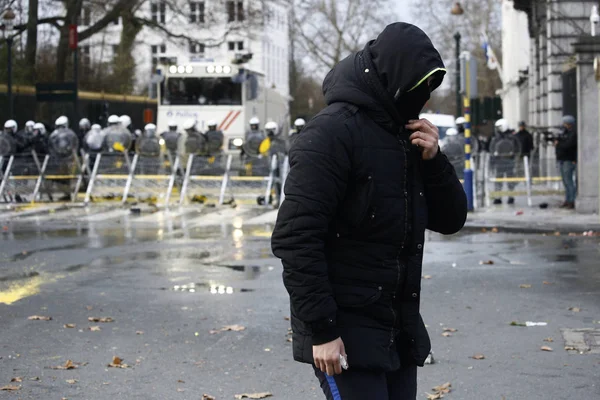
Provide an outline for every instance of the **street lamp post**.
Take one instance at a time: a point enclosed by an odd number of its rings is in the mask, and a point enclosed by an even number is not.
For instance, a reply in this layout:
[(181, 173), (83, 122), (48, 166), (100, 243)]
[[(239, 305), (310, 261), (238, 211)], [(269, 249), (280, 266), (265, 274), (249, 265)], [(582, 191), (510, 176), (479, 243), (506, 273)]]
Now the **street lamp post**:
[(456, 59), (455, 73), (456, 95), (456, 116), (457, 118), (462, 115), (461, 99), (460, 86), (460, 44), (461, 36), (459, 32), (455, 32), (457, 33), (453, 36), (456, 42), (456, 55), (455, 53)]
[(8, 110), (8, 115), (9, 119), (13, 119), (13, 108), (12, 85), (12, 49), (13, 39), (12, 35), (14, 27), (14, 21), (16, 16), (12, 9), (8, 8), (4, 13), (2, 19), (4, 30), (3, 30), (6, 41), (7, 47), (7, 88)]

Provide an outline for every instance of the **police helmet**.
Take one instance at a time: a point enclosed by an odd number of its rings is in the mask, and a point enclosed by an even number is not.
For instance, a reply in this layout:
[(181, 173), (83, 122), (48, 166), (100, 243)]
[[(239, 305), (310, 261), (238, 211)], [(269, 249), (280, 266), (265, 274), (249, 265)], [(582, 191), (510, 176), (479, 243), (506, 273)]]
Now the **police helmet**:
[(214, 120), (209, 120), (207, 123), (208, 128), (212, 130), (216, 130), (218, 125), (216, 121)]
[(26, 131), (32, 132), (34, 129), (35, 122), (31, 120), (28, 120), (25, 125)]
[(167, 122), (167, 126), (170, 128), (175, 128), (175, 130), (178, 126), (177, 122), (173, 120), (170, 120)]
[(265, 124), (265, 130), (268, 136), (276, 136), (278, 133), (278, 125), (277, 123), (273, 121), (270, 121)]
[(123, 127), (127, 128), (131, 125), (132, 121), (130, 117), (127, 115), (123, 115), (121, 116), (120, 117), (120, 121)]
[(46, 133), (45, 125), (42, 123), (39, 122), (34, 124), (33, 129), (38, 131), (40, 135), (41, 133), (42, 135)]
[(191, 130), (195, 128), (197, 123), (198, 122), (194, 119), (190, 119), (192, 118), (185, 120), (182, 126), (184, 130)]
[(495, 126), (497, 132), (502, 133), (508, 131), (508, 129), (509, 129), (507, 120), (502, 118), (496, 121)]
[(446, 136), (457, 136), (458, 134), (458, 130), (454, 128), (450, 128), (446, 130)]
[(157, 128), (155, 124), (150, 123), (144, 126), (144, 134), (147, 136), (154, 136)]
[(59, 128), (62, 127), (67, 128), (69, 124), (69, 121), (67, 117), (65, 116), (60, 116), (55, 122), (55, 128)]
[(7, 120), (4, 125), (4, 127), (5, 131), (11, 130), (10, 131), (15, 134), (18, 129), (18, 125), (16, 121), (11, 119), (12, 120)]
[(82, 129), (89, 129), (91, 126), (90, 120), (86, 118), (82, 118), (79, 122), (79, 128)]
[(249, 121), (250, 128), (253, 130), (257, 130), (259, 129), (260, 121), (258, 117), (252, 117)]
[(121, 123), (120, 117), (116, 115), (113, 115), (109, 116), (107, 121), (109, 125), (116, 125)]
[(464, 117), (460, 116), (461, 117), (456, 118), (455, 123), (457, 125), (462, 125), (466, 123), (466, 119)]
[(101, 125), (97, 124), (93, 124), (91, 127), (92, 130), (100, 130), (102, 129)]

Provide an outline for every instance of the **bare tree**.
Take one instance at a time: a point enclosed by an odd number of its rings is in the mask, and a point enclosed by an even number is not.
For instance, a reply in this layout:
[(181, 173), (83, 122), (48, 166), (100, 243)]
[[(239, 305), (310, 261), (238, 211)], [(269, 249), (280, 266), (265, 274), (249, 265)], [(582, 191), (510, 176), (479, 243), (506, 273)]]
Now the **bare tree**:
[(296, 0), (294, 4), (294, 27), (293, 34), (298, 43), (298, 50), (303, 52), (306, 67), (315, 72), (323, 73), (330, 69), (349, 54), (362, 48), (368, 40), (372, 39), (387, 23), (392, 22), (394, 14), (391, 10), (390, 1), (386, 0)]
[(455, 44), (454, 36), (457, 31), (461, 36), (461, 49), (470, 51), (478, 60), (478, 87), (480, 96), (494, 96), (497, 89), (502, 86), (497, 71), (488, 69), (486, 65), (486, 56), (482, 47), (482, 32), (486, 33), (489, 39), (489, 43), (494, 49), (497, 56), (501, 59), (501, 2), (497, 0), (465, 0), (460, 3), (465, 13), (459, 16), (450, 14), (451, 8), (457, 2), (453, 0), (421, 0), (413, 7), (413, 17), (416, 23), (427, 32), (452, 71), (456, 68), (455, 57)]

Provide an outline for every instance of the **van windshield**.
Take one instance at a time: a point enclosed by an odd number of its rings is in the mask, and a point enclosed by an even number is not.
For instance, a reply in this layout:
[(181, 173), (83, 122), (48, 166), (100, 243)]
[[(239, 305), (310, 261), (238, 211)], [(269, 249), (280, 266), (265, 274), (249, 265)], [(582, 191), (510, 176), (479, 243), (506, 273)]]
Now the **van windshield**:
[(167, 105), (242, 105), (242, 84), (233, 82), (229, 77), (173, 77), (167, 78), (161, 89), (161, 105)]

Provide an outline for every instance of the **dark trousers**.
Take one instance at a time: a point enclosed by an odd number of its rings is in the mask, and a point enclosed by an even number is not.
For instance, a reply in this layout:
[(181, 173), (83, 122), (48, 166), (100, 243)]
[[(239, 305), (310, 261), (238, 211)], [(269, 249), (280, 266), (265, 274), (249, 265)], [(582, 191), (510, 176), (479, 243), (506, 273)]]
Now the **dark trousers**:
[(380, 372), (350, 368), (349, 370), (343, 371), (341, 375), (329, 376), (312, 366), (327, 400), (415, 400), (417, 392), (417, 366), (404, 367), (392, 372)]

